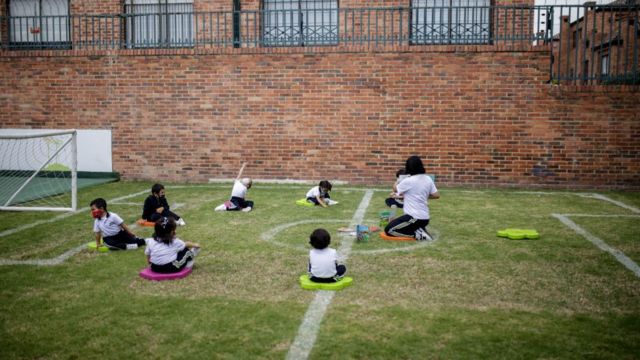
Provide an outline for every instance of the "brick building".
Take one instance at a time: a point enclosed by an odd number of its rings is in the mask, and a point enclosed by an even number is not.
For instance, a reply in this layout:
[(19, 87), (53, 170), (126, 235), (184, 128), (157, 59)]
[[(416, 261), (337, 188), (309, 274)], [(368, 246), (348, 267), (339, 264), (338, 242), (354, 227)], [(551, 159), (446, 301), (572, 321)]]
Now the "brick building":
[(4, 128), (72, 128), (113, 130), (113, 167), (127, 179), (204, 182), (211, 178), (232, 177), (241, 161), (248, 161), (247, 175), (257, 178), (282, 179), (338, 179), (358, 183), (389, 183), (408, 155), (417, 154), (424, 158), (429, 172), (435, 174), (440, 185), (640, 188), (640, 103), (636, 86), (555, 86), (550, 80), (551, 47), (536, 40), (532, 25), (540, 20), (532, 1), (446, 0), (341, 1), (333, 0), (178, 1), (126, 0), (2, 0), (0, 67), (0, 126)]
[(640, 26), (638, 26), (640, 7), (640, 3), (636, 4), (636, 0), (618, 0), (608, 4), (596, 6), (595, 2), (586, 2), (584, 14), (572, 22), (569, 15), (562, 16), (561, 28), (556, 40), (556, 45), (553, 52), (556, 62), (553, 66), (553, 72), (558, 78), (578, 81), (584, 83), (591, 82), (640, 83), (640, 68), (638, 62), (638, 49), (640, 45)]

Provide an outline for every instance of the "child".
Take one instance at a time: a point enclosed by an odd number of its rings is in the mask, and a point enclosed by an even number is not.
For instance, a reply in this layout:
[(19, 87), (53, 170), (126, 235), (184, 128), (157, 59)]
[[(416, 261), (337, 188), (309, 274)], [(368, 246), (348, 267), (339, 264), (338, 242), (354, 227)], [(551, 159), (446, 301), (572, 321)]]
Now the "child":
[(403, 209), (405, 214), (394, 219), (385, 227), (385, 231), (388, 235), (399, 237), (415, 237), (417, 241), (428, 240), (432, 240), (431, 235), (427, 232), (426, 228), (430, 220), (428, 204), (426, 199), (438, 199), (440, 195), (435, 185), (430, 177), (425, 174), (425, 170), (421, 159), (417, 156), (412, 156), (407, 159), (405, 167), (406, 173), (410, 176), (394, 186), (394, 191), (403, 196), (404, 200), (404, 204)]
[(158, 273), (173, 273), (178, 272), (186, 267), (192, 267), (196, 257), (200, 249), (200, 245), (195, 243), (185, 242), (175, 236), (176, 224), (174, 219), (170, 217), (162, 217), (156, 221), (154, 231), (153, 238), (147, 239), (147, 246), (145, 250), (145, 255), (147, 255), (147, 261), (150, 265), (151, 270)]
[(142, 219), (152, 222), (156, 221), (162, 217), (170, 217), (174, 219), (178, 225), (182, 226), (186, 225), (185, 221), (178, 215), (170, 211), (170, 208), (165, 196), (165, 188), (162, 184), (156, 183), (151, 187), (151, 195), (148, 196), (144, 203)]
[(339, 203), (330, 199), (329, 192), (332, 188), (332, 184), (326, 180), (321, 180), (319, 185), (312, 188), (308, 191), (306, 195), (307, 201), (323, 207), (326, 207), (330, 205), (334, 205)]
[(235, 180), (231, 195), (231, 199), (222, 204), (215, 208), (215, 211), (236, 211), (240, 210), (244, 212), (248, 212), (251, 211), (254, 205), (254, 202), (246, 199), (247, 190), (251, 188), (252, 184), (252, 178), (244, 178), (241, 180)]
[[(393, 208), (403, 208), (404, 203), (402, 194), (400, 195), (394, 191), (395, 192), (391, 192), (390, 197), (385, 200), (386, 206)], [(407, 177), (404, 167), (396, 172), (396, 181), (394, 185), (394, 188), (404, 179)]]
[(112, 250), (125, 250), (136, 249), (140, 246), (145, 246), (145, 241), (141, 238), (137, 238), (128, 228), (121, 217), (115, 213), (107, 211), (107, 204), (105, 200), (101, 198), (97, 198), (90, 203), (92, 216), (95, 220), (93, 229), (95, 233), (96, 241), (96, 246), (99, 247), (101, 237), (108, 248)]
[(308, 269), (310, 280), (314, 282), (325, 283), (330, 283), (338, 281), (343, 277), (346, 272), (346, 266), (337, 263), (337, 254), (336, 250), (328, 247), (331, 239), (329, 232), (324, 229), (320, 228), (315, 230), (311, 233), (309, 242), (313, 248), (309, 253), (309, 262)]

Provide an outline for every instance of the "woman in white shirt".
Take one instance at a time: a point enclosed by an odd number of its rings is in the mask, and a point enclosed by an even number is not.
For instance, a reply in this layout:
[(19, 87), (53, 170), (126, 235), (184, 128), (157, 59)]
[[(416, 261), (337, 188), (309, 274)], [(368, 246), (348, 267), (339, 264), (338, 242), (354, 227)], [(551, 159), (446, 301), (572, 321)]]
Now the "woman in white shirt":
[(438, 199), (440, 195), (432, 179), (427, 175), (420, 157), (413, 155), (406, 160), (405, 171), (408, 177), (404, 179), (394, 186), (394, 191), (403, 197), (404, 203), (403, 209), (405, 214), (393, 220), (385, 227), (385, 231), (389, 236), (402, 237), (415, 237), (417, 241), (426, 240), (432, 240), (431, 235), (427, 232), (426, 228), (429, 223), (430, 219), (428, 204), (428, 199)]

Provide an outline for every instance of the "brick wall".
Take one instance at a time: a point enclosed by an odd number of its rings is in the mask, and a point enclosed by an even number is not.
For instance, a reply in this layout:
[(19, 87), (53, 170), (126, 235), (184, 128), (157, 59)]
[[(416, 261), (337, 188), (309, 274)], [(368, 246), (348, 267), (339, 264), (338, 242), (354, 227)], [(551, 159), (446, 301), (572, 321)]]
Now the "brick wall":
[(388, 183), (409, 154), (420, 154), (431, 172), (436, 174), (440, 184), (556, 186), (561, 187), (640, 187), (640, 105), (638, 93), (626, 88), (580, 88), (548, 85), (548, 52), (419, 52), (397, 53), (243, 54), (207, 56), (115, 56), (30, 58), (0, 57), (0, 121), (3, 127), (36, 128), (112, 128), (114, 169), (126, 178), (155, 179), (166, 181), (205, 181), (213, 177), (233, 177), (241, 161), (249, 161), (247, 174), (256, 178), (339, 179), (360, 183)]
[[(27, 51), (0, 51), (0, 127), (113, 129), (113, 168), (128, 179), (205, 182), (210, 178), (233, 177), (242, 161), (250, 163), (245, 174), (257, 178), (286, 179), (337, 179), (360, 183), (392, 183), (395, 172), (409, 155), (420, 154), (439, 184), (555, 187), (572, 188), (600, 187), (640, 189), (640, 100), (637, 87), (603, 86), (556, 86), (549, 84), (549, 47), (526, 47), (482, 46), (383, 46), (372, 49), (354, 46), (310, 48), (282, 48), (226, 49), (210, 52), (194, 49)], [(243, 2), (243, 10), (259, 7), (259, 1)], [(211, 4), (200, 12), (218, 10)]]

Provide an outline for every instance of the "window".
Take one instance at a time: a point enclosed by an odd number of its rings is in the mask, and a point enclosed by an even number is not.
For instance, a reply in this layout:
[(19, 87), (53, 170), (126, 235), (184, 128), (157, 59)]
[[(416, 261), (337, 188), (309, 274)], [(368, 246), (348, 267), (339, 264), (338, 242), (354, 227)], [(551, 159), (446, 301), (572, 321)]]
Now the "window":
[(608, 76), (609, 74), (609, 69), (610, 63), (609, 54), (603, 54), (601, 58), (601, 75), (604, 76)]
[(9, 3), (9, 39), (11, 48), (70, 48), (69, 13), (69, 5), (68, 0), (11, 0)]
[(338, 0), (263, 0), (263, 43), (268, 46), (288, 46), (329, 45), (338, 43)]
[(411, 0), (411, 8), (410, 35), (412, 44), (472, 44), (489, 43), (491, 27), (490, 0)]
[(130, 48), (161, 47), (170, 47), (193, 46), (195, 33), (194, 28), (193, 0), (126, 0), (124, 10), (126, 21), (126, 45)]

